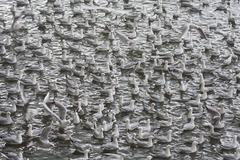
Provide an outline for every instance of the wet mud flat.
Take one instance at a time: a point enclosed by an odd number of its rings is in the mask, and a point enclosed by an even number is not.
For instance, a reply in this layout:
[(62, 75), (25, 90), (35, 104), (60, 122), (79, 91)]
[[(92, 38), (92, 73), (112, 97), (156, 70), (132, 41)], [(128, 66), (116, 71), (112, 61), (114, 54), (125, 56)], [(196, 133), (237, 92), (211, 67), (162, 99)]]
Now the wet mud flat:
[(240, 159), (239, 137), (240, 129), (239, 87), (240, 79), (239, 57), (240, 53), (239, 42), (239, 11), (240, 5), (237, 0), (212, 1), (208, 0), (145, 0), (50, 0), (46, 1), (28, 0), (0, 0), (0, 64), (1, 68), (0, 73), (0, 147), (1, 159), (17, 160), (72, 159), (132, 160), (137, 159), (149, 160), (170, 159), (214, 160), (229, 159)]

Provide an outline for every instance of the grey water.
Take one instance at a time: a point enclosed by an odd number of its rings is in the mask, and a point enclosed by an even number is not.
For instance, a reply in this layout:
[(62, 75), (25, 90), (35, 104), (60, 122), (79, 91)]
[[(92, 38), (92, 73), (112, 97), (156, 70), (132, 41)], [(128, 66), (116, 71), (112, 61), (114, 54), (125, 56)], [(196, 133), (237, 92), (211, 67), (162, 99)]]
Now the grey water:
[[(239, 101), (239, 57), (240, 53), (239, 42), (239, 11), (240, 5), (237, 0), (145, 0), (72, 0), (30, 0), (0, 0), (0, 30), (1, 34), (0, 39), (1, 50), (0, 89), (0, 105), (1, 119), (5, 118), (12, 101), (18, 108), (10, 114), (14, 123), (8, 125), (0, 124), (0, 147), (1, 159), (57, 160), (80, 159), (152, 159), (185, 159), (203, 160), (240, 159), (239, 137), (234, 143), (234, 136), (238, 136), (240, 132), (239, 123), (240, 114)], [(48, 137), (51, 146), (44, 146), (37, 141), (42, 134), (31, 137), (27, 136), (28, 124), (33, 125), (33, 132), (51, 126)], [(19, 144), (8, 144), (6, 137), (17, 134), (17, 131), (23, 132), (23, 142)], [(114, 134), (117, 123), (119, 135), (117, 139), (119, 145), (112, 151), (103, 151), (107, 144), (113, 144)], [(100, 140), (94, 137), (94, 132), (104, 126), (104, 121), (111, 126), (109, 131), (103, 131), (104, 137)], [(81, 147), (75, 147), (76, 140), (80, 146), (88, 144), (92, 146), (86, 158), (83, 153), (77, 152)], [(147, 135), (143, 140), (138, 137), (139, 128), (148, 128), (147, 119), (150, 119), (150, 131), (143, 131)], [(162, 136), (167, 136), (168, 130), (172, 131), (172, 140), (163, 143), (158, 138)], [(126, 128), (127, 117), (132, 124), (139, 123), (136, 129), (131, 131)], [(58, 118), (70, 120), (70, 124), (60, 129)], [(9, 90), (17, 86), (20, 81), (20, 92), (12, 95)], [(15, 13), (20, 15), (13, 24), (14, 17), (11, 10), (15, 4)], [(132, 143), (127, 142), (127, 133), (134, 137)], [(93, 127), (89, 129), (85, 128), (88, 121), (93, 122)], [(194, 140), (198, 142), (196, 151), (191, 147)], [(153, 144), (148, 147), (148, 139), (153, 135)], [(103, 115), (97, 115), (102, 101), (104, 108), (100, 111)], [(134, 100), (135, 109), (131, 110), (130, 100)], [(162, 123), (169, 122), (171, 118), (173, 123), (166, 127)], [(12, 82), (8, 81), (12, 75), (18, 77)], [(22, 47), (24, 42), (25, 47), (22, 52), (15, 47)], [(187, 124), (191, 125), (192, 116), (194, 126), (191, 130)], [(181, 90), (181, 83), (187, 86), (186, 90)], [(170, 157), (165, 151), (170, 145)], [(58, 107), (56, 102), (61, 102), (64, 107)], [(199, 141), (200, 136), (204, 136), (204, 143)], [(76, 119), (75, 112), (79, 117), (79, 122), (75, 123)], [(42, 93), (37, 91), (37, 85), (41, 87)], [(66, 118), (60, 117), (64, 109)], [(54, 81), (58, 89), (53, 90)], [(198, 103), (197, 99), (198, 95), (202, 95)], [(36, 84), (32, 80), (36, 75)], [(26, 121), (25, 115), (31, 115)], [(24, 105), (24, 99), (29, 102)], [(43, 102), (49, 109), (43, 107)], [(12, 59), (16, 55), (16, 62)], [(184, 147), (187, 151), (181, 152)], [(190, 27), (185, 33), (186, 27)], [(124, 104), (120, 104), (122, 98)], [(193, 113), (189, 114), (191, 108)], [(60, 138), (64, 136), (69, 138)]]

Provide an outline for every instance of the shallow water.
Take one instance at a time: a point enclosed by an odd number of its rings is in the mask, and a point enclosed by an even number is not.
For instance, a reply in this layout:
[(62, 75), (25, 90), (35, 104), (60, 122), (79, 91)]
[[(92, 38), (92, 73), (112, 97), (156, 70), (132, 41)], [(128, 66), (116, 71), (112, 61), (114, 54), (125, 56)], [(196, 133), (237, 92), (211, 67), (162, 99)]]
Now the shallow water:
[[(205, 85), (213, 88), (215, 94), (209, 93), (206, 101), (203, 101), (203, 114), (201, 118), (196, 117), (195, 122), (196, 127), (193, 131), (181, 133), (181, 128), (188, 120), (179, 118), (182, 114), (186, 115), (188, 104), (180, 100), (179, 87), (179, 83), (168, 71), (166, 74), (166, 81), (170, 83), (170, 87), (173, 91), (172, 100), (169, 102), (165, 96), (164, 104), (157, 104), (156, 108), (162, 112), (168, 112), (173, 119), (173, 126), (169, 128), (156, 129), (154, 127), (158, 125), (158, 120), (144, 111), (144, 106), (149, 105), (149, 96), (145, 95), (146, 88), (156, 94), (160, 93), (160, 89), (154, 89), (154, 82), (149, 82), (144, 88), (143, 81), (144, 78), (137, 74), (136, 80), (139, 84), (140, 92), (138, 96), (132, 97), (131, 92), (131, 87), (128, 82), (129, 74), (122, 72), (119, 65), (119, 55), (113, 53), (111, 57), (112, 69), (111, 75), (118, 78), (119, 82), (119, 86), (114, 97), (114, 102), (109, 106), (105, 105), (104, 117), (96, 123), (101, 126), (103, 118), (108, 121), (107, 112), (114, 108), (118, 104), (120, 95), (122, 95), (125, 102), (135, 98), (137, 107), (134, 113), (130, 117), (131, 121), (141, 120), (141, 127), (146, 124), (144, 120), (151, 118), (152, 131), (154, 135), (165, 135), (168, 130), (172, 128), (174, 135), (171, 144), (172, 159), (182, 159), (186, 155), (178, 153), (180, 146), (187, 146), (184, 142), (188, 137), (199, 137), (199, 133), (203, 133), (207, 141), (201, 146), (199, 146), (197, 153), (192, 155), (192, 159), (200, 160), (203, 159), (222, 159), (224, 153), (220, 152), (220, 142), (211, 142), (209, 128), (202, 125), (206, 120), (213, 124), (212, 114), (207, 111), (206, 105), (219, 107), (218, 101), (215, 97), (224, 89), (228, 91), (230, 86), (239, 87), (233, 77), (239, 72), (239, 59), (234, 60), (230, 65), (223, 66), (223, 62), (226, 58), (217, 56), (214, 60), (210, 60), (210, 55), (217, 53), (218, 48), (221, 55), (229, 53), (229, 48), (239, 50), (239, 14), (238, 9), (240, 5), (237, 1), (231, 1), (230, 6), (224, 5), (231, 10), (237, 24), (236, 28), (229, 27), (228, 22), (228, 15), (222, 11), (215, 11), (216, 7), (221, 6), (221, 1), (209, 1), (209, 6), (202, 9), (202, 14), (194, 13), (189, 13), (189, 7), (185, 8), (180, 8), (180, 15), (177, 21), (171, 18), (176, 11), (176, 0), (171, 0), (167, 1), (163, 0), (163, 5), (167, 13), (160, 16), (161, 22), (161, 27), (157, 26), (157, 21), (152, 22), (152, 26), (159, 27), (163, 43), (159, 49), (159, 54), (173, 54), (178, 47), (178, 43), (172, 43), (170, 39), (178, 39), (183, 25), (190, 22), (190, 18), (193, 24), (200, 26), (207, 35), (208, 40), (202, 39), (196, 29), (191, 29), (191, 34), (193, 42), (193, 50), (189, 50), (187, 45), (184, 53), (189, 61), (193, 61), (195, 64), (186, 64), (187, 70), (194, 70), (190, 77), (185, 75), (182, 80), (188, 83), (188, 90), (184, 96), (184, 99), (195, 99), (200, 92), (199, 87), (200, 78), (198, 73), (201, 72), (202, 63), (200, 58), (206, 58), (206, 67), (213, 68), (217, 68), (212, 72), (217, 73), (217, 69), (220, 69), (220, 73), (225, 74), (233, 75), (230, 80), (223, 80), (219, 75), (215, 74), (204, 75)], [(67, 106), (68, 110), (67, 118), (72, 120), (73, 104), (73, 98), (66, 93), (66, 89), (71, 87), (66, 84), (66, 79), (76, 81), (80, 90), (80, 100), (86, 92), (89, 96), (88, 101), (89, 103), (86, 109), (88, 114), (79, 118), (85, 120), (92, 117), (95, 112), (91, 112), (92, 108), (100, 103), (100, 100), (106, 100), (106, 98), (99, 93), (105, 88), (110, 88), (112, 84), (105, 84), (103, 88), (99, 85), (82, 81), (76, 76), (66, 76), (63, 74), (59, 74), (59, 64), (62, 64), (62, 51), (63, 46), (59, 37), (54, 34), (54, 27), (50, 24), (46, 23), (47, 33), (53, 35), (52, 41), (44, 44), (47, 49), (47, 52), (51, 52), (53, 57), (51, 62), (44, 62), (44, 71), (43, 75), (37, 75), (37, 80), (43, 88), (48, 86), (47, 80), (57, 80), (57, 85), (60, 91), (57, 95), (56, 99), (61, 101)], [(99, 9), (104, 9), (107, 2), (98, 0), (98, 7), (87, 4), (79, 4), (74, 7), (82, 6), (85, 12), (84, 17), (91, 19), (91, 14), (86, 10), (96, 10), (95, 15), (97, 20), (96, 24), (96, 37), (101, 44), (108, 40), (102, 34), (104, 23), (108, 26), (113, 25), (115, 30), (127, 35), (132, 33), (131, 29), (125, 28), (123, 20), (118, 22), (113, 15), (123, 16), (124, 15), (140, 14), (143, 10), (143, 5), (146, 9), (148, 18), (153, 16), (153, 5), (157, 1), (150, 0), (148, 1), (136, 0), (132, 2), (136, 9), (135, 11), (125, 10), (122, 7), (124, 2), (120, 1), (117, 7), (108, 8), (111, 13), (109, 16), (105, 16)], [(42, 148), (38, 145), (5, 148), (7, 147), (2, 147), (1, 151), (5, 153), (16, 150), (23, 150), (24, 158), (29, 158), (30, 160), (59, 159), (65, 159), (83, 157), (83, 155), (75, 155), (71, 153), (73, 146), (69, 141), (63, 141), (55, 139), (58, 134), (58, 128), (54, 125), (53, 129), (50, 133), (50, 141), (54, 143), (55, 147), (49, 148)], [(124, 159), (145, 159), (154, 150), (163, 150), (168, 144), (155, 143), (153, 149), (133, 148), (129, 147), (126, 142), (126, 138), (125, 119), (127, 115), (121, 114), (116, 116), (120, 134), (119, 141), (119, 149), (118, 154), (124, 155)], [(76, 42), (66, 40), (69, 46), (79, 46), (82, 50), (81, 54), (68, 51), (68, 57), (73, 57), (74, 63), (83, 62), (86, 68), (93, 55), (97, 65), (102, 71), (106, 70), (107, 56), (105, 52), (101, 53), (96, 52), (94, 46), (83, 40)], [(145, 39), (149, 33), (149, 28), (147, 18), (139, 18), (137, 22), (137, 37), (133, 40), (142, 50), (146, 60), (143, 66), (145, 72), (152, 71), (153, 65), (152, 44)], [(111, 131), (104, 133), (105, 138), (102, 142), (97, 140), (92, 137), (93, 131), (84, 129), (81, 123), (74, 126), (72, 137), (79, 139), (82, 144), (92, 144), (93, 148), (90, 153), (90, 159), (102, 159), (103, 154), (99, 150), (103, 144), (111, 141)], [(223, 120), (225, 127), (217, 132), (222, 133), (222, 140), (228, 136), (238, 135), (240, 132), (238, 119), (233, 119), (235, 113), (239, 110), (239, 97), (235, 93), (232, 104), (225, 100), (220, 100), (225, 106), (225, 114)], [(29, 105), (29, 109), (39, 109), (32, 123), (34, 129), (41, 128), (47, 124), (42, 123), (44, 111), (40, 104), (44, 97), (36, 97), (35, 91), (32, 87), (24, 88), (24, 93), (26, 97), (31, 97), (32, 99)], [(22, 108), (18, 107), (17, 112), (11, 116), (15, 122), (13, 126), (1, 127), (0, 133), (2, 137), (13, 134), (18, 130), (25, 131), (26, 125), (23, 119)], [(19, 19), (20, 24), (27, 26), (31, 41), (36, 43), (43, 34), (38, 28), (35, 22), (29, 17)], [(16, 70), (11, 69), (11, 72), (15, 73), (29, 64), (37, 64), (41, 60), (37, 57), (32, 57), (32, 50), (28, 50), (22, 55), (17, 55), (18, 60)], [(133, 63), (143, 59), (128, 54), (131, 47), (117, 36), (115, 37), (120, 43), (121, 51), (122, 55), (125, 59), (126, 63)], [(6, 14), (7, 18), (7, 23), (6, 28), (11, 27), (12, 17), (10, 11), (13, 1), (7, 0), (0, 0), (0, 13)], [(4, 78), (1, 78), (1, 102), (5, 104), (7, 97), (7, 87), (11, 87), (16, 85), (7, 83)], [(32, 0), (33, 11), (36, 16), (40, 14), (38, 10), (47, 9), (46, 1), (42, 1)], [(226, 34), (235, 34), (235, 47), (227, 46), (226, 42), (223, 37), (219, 32)], [(66, 14), (72, 17), (72, 12), (68, 0), (66, 0), (64, 5)], [(220, 24), (216, 30), (207, 30), (207, 25), (215, 24), (216, 22)], [(169, 68), (174, 69), (181, 69), (181, 64), (173, 64), (169, 62)], [(73, 23), (84, 22), (84, 18), (78, 17), (72, 18)], [(209, 55), (202, 50), (208, 47), (210, 41), (212, 48)], [(32, 79), (33, 74), (24, 73), (23, 79)], [(58, 20), (63, 18), (61, 14), (54, 15), (57, 25), (59, 24)], [(175, 56), (173, 61), (177, 62), (184, 58), (181, 56)], [(163, 24), (170, 21), (172, 24), (172, 30)], [(192, 4), (199, 6), (203, 2), (194, 0)], [(200, 109), (193, 106), (193, 113), (198, 114)], [(11, 55), (15, 52), (11, 48), (7, 50), (7, 54)], [(62, 27), (62, 31), (67, 34), (71, 32), (66, 28)], [(24, 39), (28, 35), (24, 34), (17, 37), (17, 39)], [(91, 25), (88, 32), (86, 29), (83, 34), (94, 31)], [(53, 112), (58, 113), (57, 107), (52, 107)], [(80, 34), (80, 29), (75, 29), (75, 33)], [(160, 77), (159, 73), (155, 72), (153, 76)], [(1, 66), (1, 70), (6, 70), (6, 66)], [(23, 6), (16, 9), (19, 10), (24, 10)], [(202, 51), (203, 57), (198, 57)], [(90, 73), (86, 70), (87, 77)], [(50, 5), (50, 11), (54, 8)], [(54, 99), (52, 93), (50, 99)], [(130, 133), (138, 133), (138, 130)], [(18, 96), (13, 98), (20, 99)]]

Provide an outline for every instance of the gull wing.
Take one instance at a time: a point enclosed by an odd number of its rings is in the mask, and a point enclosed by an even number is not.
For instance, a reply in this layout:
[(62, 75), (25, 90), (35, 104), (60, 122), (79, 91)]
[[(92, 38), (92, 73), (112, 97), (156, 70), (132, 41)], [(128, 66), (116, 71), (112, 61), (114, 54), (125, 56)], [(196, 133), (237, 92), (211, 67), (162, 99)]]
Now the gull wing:
[(201, 38), (207, 39), (207, 37), (205, 33), (203, 32), (202, 28), (198, 27), (197, 29), (201, 36)]
[(185, 37), (188, 32), (189, 32), (190, 26), (189, 24), (186, 24), (182, 27), (182, 31), (180, 37), (181, 38)]
[(45, 103), (49, 102), (50, 92), (48, 92), (44, 99), (43, 103), (47, 104)]
[(43, 106), (46, 111), (53, 116), (61, 123), (62, 121), (59, 117), (59, 116), (54, 113), (45, 103), (42, 103)]
[(122, 42), (127, 43), (130, 41), (128, 37), (122, 33), (118, 31), (115, 31), (116, 34)]
[(45, 127), (44, 127), (42, 131), (40, 137), (41, 135), (41, 139), (48, 140), (48, 137), (50, 132), (52, 128), (51, 126), (47, 126)]
[(191, 24), (191, 26), (189, 27), (193, 28), (197, 29), (197, 30), (201, 36), (201, 38), (207, 39), (207, 37), (203, 30), (202, 29), (202, 28), (196, 25)]
[(65, 120), (66, 119), (67, 109), (61, 102), (57, 101), (55, 101), (55, 105), (58, 107), (59, 111), (59, 116), (61, 120)]

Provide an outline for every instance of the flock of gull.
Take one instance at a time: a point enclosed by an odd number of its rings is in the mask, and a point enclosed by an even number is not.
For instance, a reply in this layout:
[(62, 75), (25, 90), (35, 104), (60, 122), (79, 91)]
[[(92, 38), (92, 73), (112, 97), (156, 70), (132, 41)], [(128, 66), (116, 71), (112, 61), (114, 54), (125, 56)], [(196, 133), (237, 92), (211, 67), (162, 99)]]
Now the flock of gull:
[(31, 0), (17, 0), (11, 2), (11, 9), (6, 8), (0, 18), (0, 63), (1, 67), (0, 74), (0, 114), (0, 159), (19, 160), (30, 159), (62, 159), (81, 160), (85, 159), (120, 160), (141, 159), (145, 160), (180, 159), (217, 159), (236, 160), (240, 159), (240, 145), (238, 140), (240, 116), (239, 99), (238, 95), (240, 90), (240, 75), (239, 58), (240, 54), (238, 32), (238, 15), (233, 12), (235, 7), (240, 7), (238, 1), (230, 0), (215, 1), (201, 0), (182, 0), (176, 1), (144, 0), (49, 0), (40, 2)]

